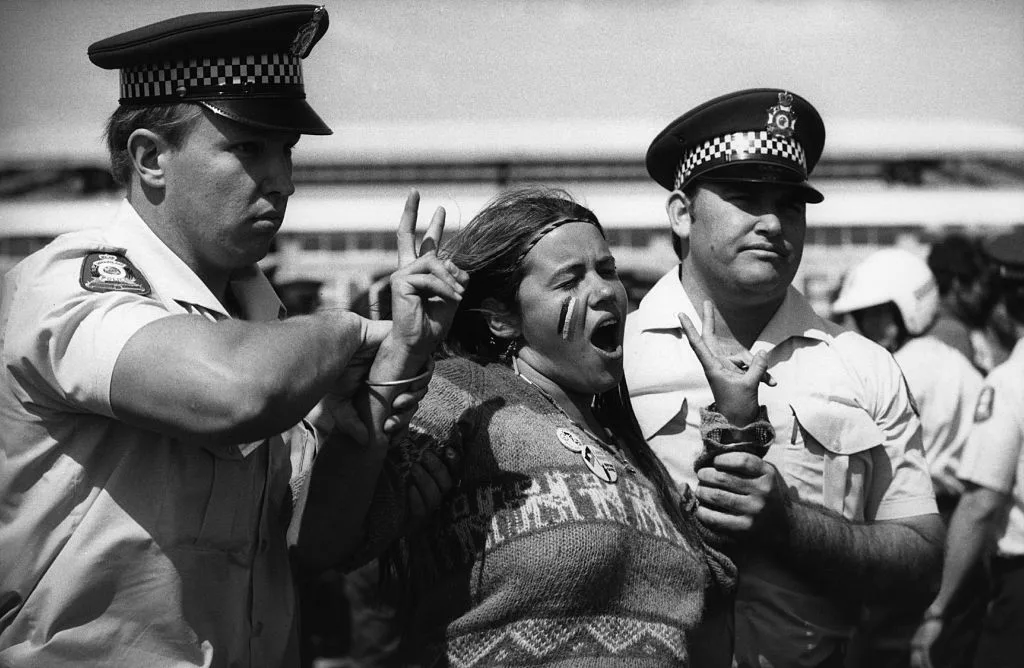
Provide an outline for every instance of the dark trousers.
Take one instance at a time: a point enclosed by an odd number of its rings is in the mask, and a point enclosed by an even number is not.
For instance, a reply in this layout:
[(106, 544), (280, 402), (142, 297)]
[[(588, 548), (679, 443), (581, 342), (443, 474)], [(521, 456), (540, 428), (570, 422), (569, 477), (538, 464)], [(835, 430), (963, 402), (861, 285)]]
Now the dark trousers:
[(992, 559), (991, 573), (992, 581), (992, 598), (982, 627), (974, 662), (975, 668), (1020, 668), (1024, 663), (1024, 557)]

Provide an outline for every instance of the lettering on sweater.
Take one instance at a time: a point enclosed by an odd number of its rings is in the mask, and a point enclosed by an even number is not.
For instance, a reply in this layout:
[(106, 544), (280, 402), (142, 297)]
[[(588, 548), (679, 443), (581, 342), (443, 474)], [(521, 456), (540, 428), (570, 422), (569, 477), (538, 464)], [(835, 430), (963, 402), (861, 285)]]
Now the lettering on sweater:
[(531, 477), (516, 475), (462, 492), (454, 497), (447, 509), (448, 517), (440, 524), (445, 527), (446, 542), (457, 544), (458, 556), (451, 554), (457, 562), (466, 563), (482, 550), (490, 551), (509, 541), (540, 531), (570, 524), (589, 524), (610, 522), (630, 527), (640, 534), (681, 546), (690, 547), (661, 507), (660, 499), (654, 490), (624, 476), (614, 486), (604, 483), (589, 472), (548, 470)]

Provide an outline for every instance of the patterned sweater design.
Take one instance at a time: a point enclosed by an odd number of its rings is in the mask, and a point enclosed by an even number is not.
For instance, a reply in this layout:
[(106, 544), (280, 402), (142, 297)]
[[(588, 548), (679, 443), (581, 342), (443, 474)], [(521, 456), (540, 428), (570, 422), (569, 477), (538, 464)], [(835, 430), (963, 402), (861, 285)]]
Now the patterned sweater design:
[[(538, 392), (502, 365), (481, 366), (464, 359), (441, 360), (404, 442), (390, 453), (398, 490), (407, 468), (425, 449), (456, 448), (462, 457), (461, 481), (430, 525), (391, 550), (410, 587), (410, 642), (417, 664), (430, 665), (442, 656), (455, 668), (489, 665), (592, 665), (688, 666), (688, 635), (701, 621), (707, 589), (713, 585), (692, 518), (679, 527), (664, 509), (657, 489), (632, 458), (631, 472), (552, 407)], [(589, 470), (579, 455), (563, 446), (556, 434), (567, 428), (618, 470), (618, 482), (606, 483)], [(379, 499), (369, 521), (391, 524), (397, 503)]]

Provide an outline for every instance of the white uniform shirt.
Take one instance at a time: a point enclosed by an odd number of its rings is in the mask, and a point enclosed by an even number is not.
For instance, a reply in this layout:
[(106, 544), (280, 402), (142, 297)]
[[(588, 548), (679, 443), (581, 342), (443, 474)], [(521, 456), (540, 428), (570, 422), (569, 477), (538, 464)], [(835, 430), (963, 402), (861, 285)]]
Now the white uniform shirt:
[[(290, 478), (307, 470), (316, 447), (314, 434), (304, 423), (270, 440), (247, 445), (181, 440), (141, 429), (116, 420), (109, 401), (113, 367), (125, 343), (142, 327), (160, 318), (190, 313), (216, 320), (230, 317), (197, 276), (157, 238), (126, 201), (108, 226), (64, 235), (5, 274), (0, 295), (0, 444), (0, 664), (26, 666), (101, 665), (146, 666), (277, 666), (297, 663), (295, 601), (286, 541), (291, 502)], [(82, 287), (84, 258), (99, 251), (123, 256), (138, 270), (153, 289), (149, 296), (123, 291), (94, 292)], [(277, 319), (282, 308), (265, 277), (253, 266), (230, 286), (248, 320)]]
[[(937, 512), (922, 446), (920, 425), (898, 365), (885, 350), (856, 333), (818, 317), (799, 291), (791, 290), (750, 351), (765, 351), (777, 387), (760, 386), (760, 398), (776, 431), (776, 439), (765, 458), (779, 469), (794, 498), (820, 505), (855, 521), (890, 520)], [(627, 320), (624, 367), (631, 401), (643, 434), (679, 484), (697, 485), (693, 462), (702, 449), (699, 409), (714, 401), (706, 377), (675, 316), (685, 312), (700, 331), (701, 319), (679, 282), (677, 268), (661, 278)], [(854, 622), (855, 608), (843, 608), (819, 594), (785, 564), (756, 554), (741, 565), (737, 601), (737, 659), (755, 665), (762, 655), (775, 666), (817, 665), (848, 637)]]
[(923, 336), (908, 340), (894, 355), (906, 378), (920, 414), (924, 450), (936, 493), (957, 496), (963, 491), (963, 484), (956, 478), (961, 454), (971, 428), (975, 406), (983, 383), (983, 377), (962, 353), (932, 336)]
[(975, 411), (975, 423), (965, 447), (959, 472), (960, 478), (991, 490), (1011, 495), (1012, 500), (999, 535), (997, 548), (1000, 555), (1009, 557), (1024, 556), (1024, 338), (1017, 342), (1008, 359), (989, 373)]

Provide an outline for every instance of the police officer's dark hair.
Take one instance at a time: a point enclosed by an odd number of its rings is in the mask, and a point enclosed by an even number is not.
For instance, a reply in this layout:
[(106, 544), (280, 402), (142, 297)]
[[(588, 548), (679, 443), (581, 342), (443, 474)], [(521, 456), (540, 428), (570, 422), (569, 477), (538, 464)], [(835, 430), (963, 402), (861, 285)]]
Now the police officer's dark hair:
[(604, 234), (595, 214), (575, 201), (569, 193), (560, 189), (540, 187), (526, 187), (506, 191), (487, 204), (470, 222), (449, 239), (440, 254), (470, 274), (469, 282), (453, 320), (445, 345), (445, 353), (465, 356), (480, 362), (499, 361), (510, 342), (492, 338), (481, 304), (487, 298), (494, 298), (513, 313), (518, 312), (518, 291), (524, 276), (523, 258), (540, 231), (546, 226), (560, 220), (577, 220), (591, 222)]
[(940, 295), (948, 294), (955, 279), (971, 282), (978, 280), (984, 276), (985, 264), (977, 242), (962, 234), (952, 233), (933, 243), (927, 257), (927, 263), (935, 277)]
[(202, 107), (193, 103), (174, 103), (170, 104), (139, 106), (119, 106), (109, 117), (104, 135), (110, 156), (112, 174), (117, 183), (123, 186), (129, 182), (132, 169), (132, 163), (127, 147), (127, 141), (132, 132), (141, 128), (148, 129), (161, 136), (174, 148), (180, 148), (193, 127), (202, 114)]

